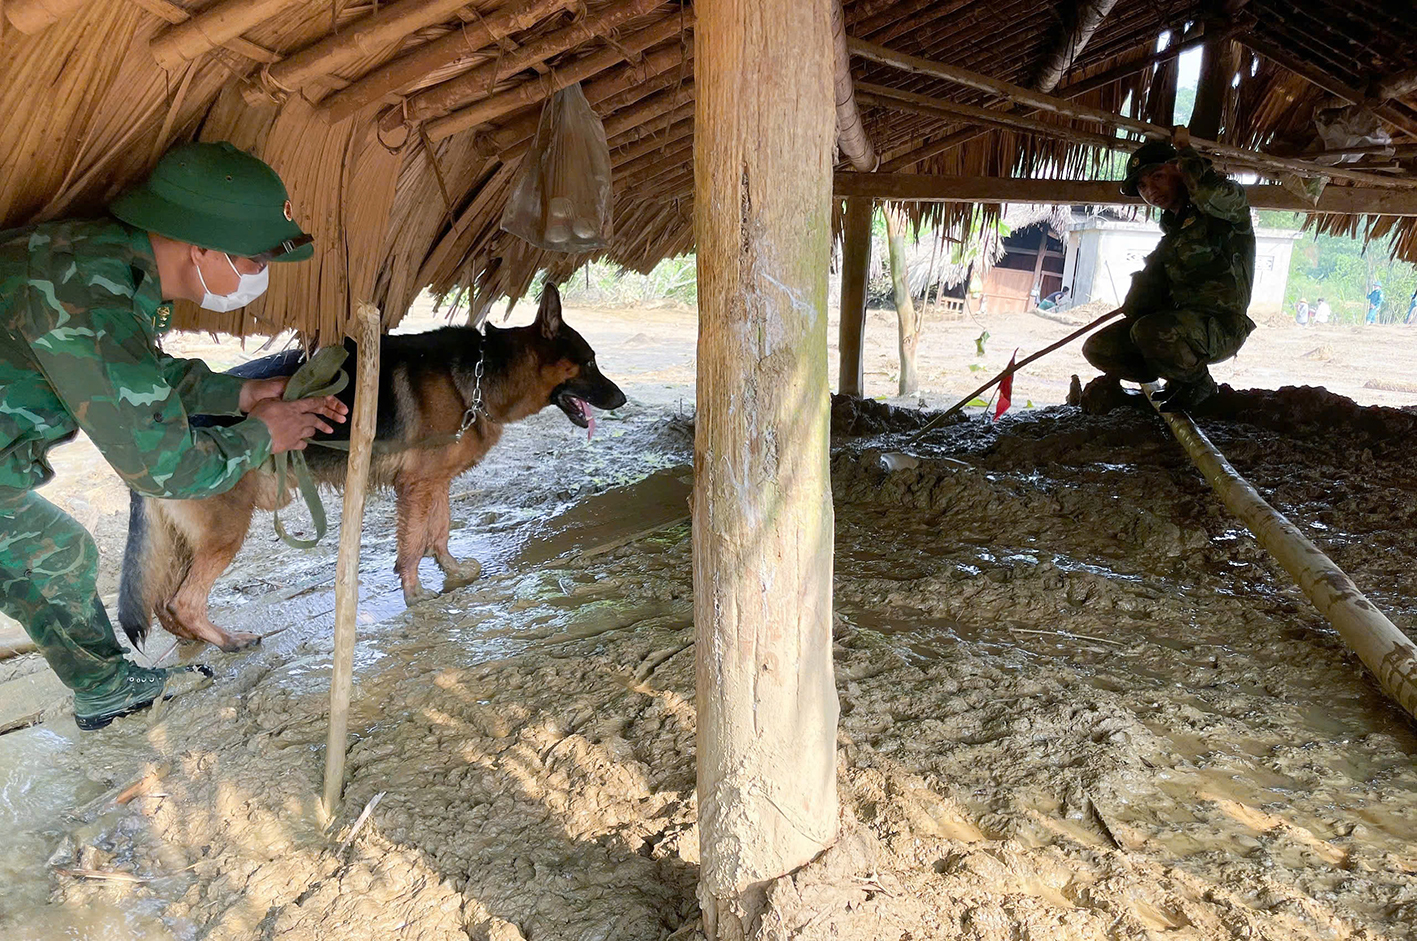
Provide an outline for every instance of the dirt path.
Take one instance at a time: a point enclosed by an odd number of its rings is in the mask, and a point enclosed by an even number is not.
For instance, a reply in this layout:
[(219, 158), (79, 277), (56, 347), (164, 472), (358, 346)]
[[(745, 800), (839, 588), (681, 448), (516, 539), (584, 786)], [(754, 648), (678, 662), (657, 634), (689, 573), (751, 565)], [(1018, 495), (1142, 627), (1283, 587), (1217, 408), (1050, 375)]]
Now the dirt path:
[[(842, 704), (840, 774), (847, 838), (800, 877), (777, 884), (763, 937), (1034, 939), (1172, 938), (1417, 939), (1417, 734), (1247, 534), (1229, 519), (1155, 419), (1138, 411), (1088, 418), (1071, 409), (1028, 410), (997, 425), (958, 423), (931, 435), (915, 468), (887, 474), (878, 454), (901, 446), (889, 414), (855, 421), (839, 407), (838, 423), (888, 434), (835, 439), (832, 477), (837, 506), (836, 669)], [(381, 498), (369, 510), (347, 802), (327, 834), (317, 814), (328, 678), (333, 540), (308, 554), (282, 549), (261, 523), (213, 600), (221, 624), (289, 628), (242, 655), (179, 649), (216, 667), (218, 681), (155, 717), (136, 717), (82, 740), (64, 715), (0, 739), (0, 928), (33, 941), (72, 937), (167, 939), (652, 939), (693, 936), (698, 853), (693, 782), (694, 705), (687, 492), (690, 429), (676, 414), (692, 371), (692, 319), (664, 309), (624, 315), (569, 313), (632, 400), (589, 446), (557, 413), (515, 427), (491, 460), (458, 483), (454, 551), (485, 562), (477, 585), (404, 611), (390, 572), (392, 507)], [(1207, 420), (1205, 429), (1270, 500), (1298, 520), (1404, 629), (1417, 629), (1417, 506), (1407, 454), (1410, 416), (1358, 411), (1336, 428), (1315, 423), (1327, 400), (1291, 397), (1259, 402), (1242, 422)], [(1397, 370), (1408, 333), (1358, 334), (1300, 381), (1359, 384), (1362, 357)], [(933, 330), (928, 350), (962, 392), (973, 383), (973, 324)], [(992, 327), (988, 350), (1040, 345), (1068, 329), (1026, 314)], [(1297, 328), (1258, 332), (1245, 353), (1279, 363), (1317, 334)], [(82, 497), (103, 529), (114, 510), (98, 469), (77, 461)], [(101, 799), (157, 767), (147, 795), (118, 808)], [(871, 357), (894, 345), (873, 316)], [(367, 825), (342, 848), (361, 809), (379, 794)], [(30, 657), (6, 662), (9, 675), (42, 668)], [(880, 371), (868, 373), (868, 392), (885, 392)]]

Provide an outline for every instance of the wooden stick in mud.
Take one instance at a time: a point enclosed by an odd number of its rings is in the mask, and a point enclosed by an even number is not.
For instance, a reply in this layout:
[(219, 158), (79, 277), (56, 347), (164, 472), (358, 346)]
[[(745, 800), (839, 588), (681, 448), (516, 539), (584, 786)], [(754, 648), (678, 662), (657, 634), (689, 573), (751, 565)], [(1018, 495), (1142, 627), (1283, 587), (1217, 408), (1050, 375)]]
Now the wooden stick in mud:
[(1120, 307), (1107, 313), (1041, 350), (1032, 354), (1004, 369), (925, 425), (910, 439), (912, 445), (925, 434), (962, 409), (970, 402), (1023, 367), (1082, 336), (1101, 325), (1121, 314), (1124, 310)]
[(342, 511), (340, 540), (336, 574), (334, 648), (330, 701), (330, 715), (324, 779), (323, 809), (332, 820), (341, 798), (346, 755), (348, 714), (351, 698), (353, 653), (355, 644), (359, 593), (358, 567), (366, 487), (376, 425), (381, 317), (378, 308), (362, 302), (357, 308), (358, 353), (355, 400), (350, 422), (350, 446)]
[[(1384, 690), (1411, 715), (1417, 718), (1417, 646), (1365, 597), (1345, 573), (1287, 519), (1264, 500), (1184, 412), (1161, 413), (1176, 438), (1229, 509), (1242, 520), (1259, 542), (1297, 582), (1302, 591), (1339, 633), (1346, 645), (1368, 666)], [(1150, 394), (1160, 388), (1154, 384), (1143, 388)]]

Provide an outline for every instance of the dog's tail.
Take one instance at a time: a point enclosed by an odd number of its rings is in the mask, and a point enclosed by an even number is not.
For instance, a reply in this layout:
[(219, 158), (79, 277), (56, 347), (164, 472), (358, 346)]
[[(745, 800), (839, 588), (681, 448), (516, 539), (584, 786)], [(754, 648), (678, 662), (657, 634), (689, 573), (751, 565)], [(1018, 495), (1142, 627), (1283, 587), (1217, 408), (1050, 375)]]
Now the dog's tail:
[(190, 552), (166, 519), (159, 502), (130, 491), (130, 511), (128, 532), (121, 574), (118, 608), (119, 624), (134, 647), (142, 647), (147, 637), (154, 613), (155, 598), (171, 596), (190, 562)]

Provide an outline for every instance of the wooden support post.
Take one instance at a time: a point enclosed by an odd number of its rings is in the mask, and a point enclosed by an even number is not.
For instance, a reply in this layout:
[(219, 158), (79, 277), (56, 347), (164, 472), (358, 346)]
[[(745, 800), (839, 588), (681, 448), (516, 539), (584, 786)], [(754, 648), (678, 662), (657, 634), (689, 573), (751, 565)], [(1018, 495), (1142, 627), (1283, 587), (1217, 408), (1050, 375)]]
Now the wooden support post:
[(838, 711), (831, 656), (831, 608), (833, 517), (828, 468), (827, 269), (831, 222), (830, 183), (834, 138), (829, 0), (703, 0), (696, 4), (695, 226), (700, 304), (693, 541), (696, 642), (698, 803), (701, 853), (699, 899), (709, 941), (746, 938), (756, 930), (770, 881), (803, 865), (835, 841), (838, 823), (835, 740)]
[(1042, 297), (1041, 281), (1047, 250), (1047, 241), (1052, 228), (1046, 223), (1042, 223), (1043, 230), (1036, 258), (1031, 291), (1033, 292), (1035, 302)]
[(355, 401), (350, 423), (350, 445), (345, 484), (336, 575), (333, 670), (324, 781), (323, 810), (332, 819), (335, 814), (342, 794), (347, 744), (348, 715), (351, 701), (353, 655), (356, 638), (359, 591), (358, 569), (366, 490), (376, 424), (379, 381), (381, 319), (379, 309), (370, 304), (360, 303), (356, 311), (358, 342)]
[(907, 220), (899, 205), (888, 205), (884, 207), (892, 285), (898, 323), (898, 346), (899, 362), (898, 395), (907, 395), (918, 391), (916, 356), (919, 337), (919, 317), (915, 309), (909, 287), (907, 262), (905, 257), (904, 234)]
[(303, 2), (303, 0), (220, 0), (185, 21), (162, 30), (150, 41), (150, 50), (160, 67), (169, 71), (218, 47), (278, 13), (284, 8)]
[(867, 198), (851, 198), (847, 200), (843, 246), (839, 335), (839, 392), (859, 396), (864, 394), (864, 360), (863, 353), (867, 288), (871, 256), (872, 217), (875, 202)]

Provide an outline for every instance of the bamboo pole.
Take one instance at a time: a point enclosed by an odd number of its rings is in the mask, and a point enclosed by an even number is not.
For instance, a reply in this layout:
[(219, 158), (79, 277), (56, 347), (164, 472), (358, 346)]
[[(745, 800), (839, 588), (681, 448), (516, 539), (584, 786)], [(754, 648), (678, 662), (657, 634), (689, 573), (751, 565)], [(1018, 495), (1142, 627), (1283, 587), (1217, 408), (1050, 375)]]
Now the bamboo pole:
[(5, 0), (0, 6), (5, 16), (15, 28), (26, 35), (34, 35), (41, 32), (49, 26), (75, 13), (90, 0)]
[(1059, 32), (1054, 47), (1042, 67), (1036, 85), (1037, 90), (1046, 93), (1054, 91), (1067, 71), (1072, 67), (1115, 4), (1118, 0), (1084, 0), (1076, 6), (1073, 28), (1067, 32)]
[(838, 145), (842, 153), (858, 171), (873, 172), (879, 164), (880, 160), (866, 132), (855, 98), (855, 89), (850, 70), (850, 54), (847, 48), (846, 28), (842, 0), (831, 0), (831, 22), (833, 49), (833, 77)]
[(539, 64), (574, 47), (591, 42), (635, 17), (646, 15), (663, 4), (666, 0), (628, 0), (528, 43), (517, 50), (409, 97), (400, 107), (388, 109), (380, 118), (380, 128), (387, 133), (403, 125), (441, 116), (468, 103), (490, 97), (496, 82)]
[(338, 123), (387, 95), (416, 82), (431, 73), (471, 56), (483, 53), (494, 54), (495, 50), (484, 50), (489, 43), (500, 43), (513, 33), (530, 28), (552, 14), (575, 5), (578, 0), (532, 0), (526, 4), (512, 4), (492, 15), (480, 18), (456, 31), (424, 45), (366, 74), (345, 88), (324, 98), (316, 112), (328, 123)]
[(864, 362), (863, 353), (867, 286), (871, 254), (871, 229), (874, 201), (868, 198), (849, 198), (846, 204), (845, 228), (843, 243), (839, 333), (839, 392), (859, 396), (864, 395)]
[(1105, 314), (1061, 339), (1019, 361), (1013, 363), (961, 399), (948, 409), (936, 416), (912, 436), (909, 443), (913, 444), (920, 440), (924, 435), (964, 408), (972, 401), (1025, 366), (1070, 343), (1096, 328), (1122, 314), (1123, 310), (1119, 307)]
[[(628, 64), (582, 87), (588, 101), (602, 117), (608, 116), (678, 82), (692, 72), (686, 66), (693, 56), (679, 46), (671, 46), (643, 56), (639, 63)], [(523, 116), (487, 133), (485, 139), (490, 151), (504, 155), (528, 141), (536, 132), (541, 112), (529, 109)]]
[(199, 57), (265, 21), (288, 7), (304, 2), (304, 0), (221, 0), (183, 22), (169, 27), (156, 34), (150, 42), (150, 50), (160, 67), (172, 72), (184, 62)]
[(330, 700), (330, 717), (325, 764), (323, 808), (332, 820), (341, 799), (347, 748), (348, 715), (351, 701), (353, 655), (356, 638), (359, 591), (358, 570), (365, 499), (377, 414), (379, 382), (381, 317), (378, 309), (371, 304), (359, 303), (355, 314), (358, 336), (355, 404), (350, 419), (350, 444), (343, 501), (339, 549), (336, 574), (334, 648)]
[(639, 53), (682, 32), (692, 26), (692, 16), (671, 14), (655, 24), (641, 30), (617, 44), (574, 61), (568, 66), (554, 70), (550, 76), (533, 79), (428, 123), (427, 129), (431, 139), (438, 140), (494, 120), (507, 114), (538, 103), (562, 89), (601, 73), (623, 60), (627, 53)]
[[(946, 64), (901, 53), (857, 39), (848, 39), (848, 47), (853, 53), (883, 64), (988, 92), (1010, 101), (1073, 119), (1131, 131), (1149, 138), (1170, 139), (1172, 129), (1111, 112), (1079, 104)], [(1382, 176), (1257, 153), (1192, 135), (1190, 142), (1195, 149), (1224, 158), (1233, 163), (1264, 170), (1297, 172), (1312, 177), (1323, 176), (1346, 179), (1376, 187), (1396, 189), (1417, 188), (1417, 181), (1393, 179)]]
[[(1161, 413), (1174, 435), (1228, 508), (1243, 521), (1258, 541), (1296, 582), (1305, 595), (1338, 632), (1347, 646), (1355, 652), (1376, 678), (1384, 691), (1410, 715), (1417, 718), (1417, 647), (1357, 587), (1347, 575), (1282, 514), (1269, 505), (1184, 412)], [(1159, 387), (1153, 384), (1147, 387), (1148, 398)]]
[(614, 142), (616, 139), (628, 134), (659, 118), (667, 118), (662, 126), (667, 127), (686, 119), (692, 118), (695, 114), (695, 85), (687, 80), (683, 85), (665, 91), (646, 100), (635, 106), (612, 115), (604, 121), (607, 138), (611, 147), (621, 146), (625, 141)]
[(1102, 148), (1115, 149), (1130, 149), (1139, 145), (1137, 141), (1047, 122), (1018, 114), (965, 105), (874, 84), (860, 83), (858, 95), (861, 101), (878, 106), (930, 116), (961, 119)]
[[(288, 91), (298, 90), (314, 79), (329, 75), (368, 56), (374, 55), (418, 30), (444, 22), (462, 8), (470, 6), (469, 0), (404, 0), (375, 12), (321, 39), (262, 70), (263, 84)], [(262, 102), (267, 96), (259, 85), (251, 85), (244, 91), (247, 102), (254, 105)]]
[(698, 794), (700, 856), (698, 897), (708, 941), (755, 937), (769, 882), (806, 864), (834, 842), (837, 836), (836, 733), (838, 710), (831, 655), (832, 509), (828, 463), (827, 272), (831, 233), (830, 181), (833, 150), (829, 0), (700, 0), (696, 5), (695, 217), (700, 308), (693, 528)]
[[(129, 0), (130, 3), (143, 9), (160, 19), (174, 25), (187, 22), (192, 16), (185, 9), (169, 0)], [(281, 57), (270, 50), (242, 38), (236, 37), (221, 43), (224, 48), (258, 62), (269, 64), (280, 61)]]
[[(959, 177), (887, 172), (868, 174), (844, 171), (835, 174), (834, 194), (840, 197), (862, 196), (886, 200), (933, 202), (1035, 203), (1062, 205), (1144, 205), (1140, 198), (1121, 195), (1118, 181), (1096, 181), (1065, 179), (988, 177)], [(1417, 216), (1417, 192), (1336, 186), (1326, 187), (1316, 204), (1307, 201), (1280, 185), (1252, 184), (1243, 186), (1251, 208), (1345, 215)]]

